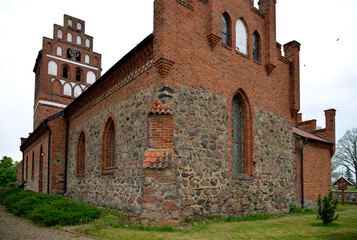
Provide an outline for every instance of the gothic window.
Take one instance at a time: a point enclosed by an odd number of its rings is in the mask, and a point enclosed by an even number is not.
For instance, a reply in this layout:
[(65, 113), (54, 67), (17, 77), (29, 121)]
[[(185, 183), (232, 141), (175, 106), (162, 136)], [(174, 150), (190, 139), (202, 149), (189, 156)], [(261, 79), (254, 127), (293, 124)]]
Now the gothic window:
[(255, 31), (253, 34), (253, 59), (257, 61), (260, 61), (260, 49), (259, 36), (257, 32)]
[(63, 78), (68, 78), (68, 68), (67, 67), (63, 67), (63, 76), (62, 74)]
[(68, 26), (71, 27), (72, 27), (73, 22), (71, 21), (73, 20), (69, 19), (67, 21)]
[(84, 175), (85, 171), (85, 136), (83, 130), (80, 134), (79, 139), (77, 145), (77, 175)]
[(57, 76), (57, 63), (53, 61), (50, 61), (48, 64), (48, 74), (52, 74), (51, 75)]
[(81, 23), (77, 23), (77, 30), (81, 30), (82, 28)]
[(35, 164), (34, 151), (32, 155), (32, 159), (31, 174), (31, 178), (34, 179)]
[(116, 152), (115, 127), (113, 119), (110, 116), (105, 125), (103, 137), (102, 158), (102, 164), (101, 166), (102, 172), (109, 171), (113, 171), (114, 169), (115, 164), (116, 160)]
[(230, 21), (228, 13), (227, 14), (226, 12), (222, 14), (222, 43), (226, 45), (230, 45), (231, 34), (230, 31)]
[(243, 173), (244, 168), (243, 163), (243, 150), (244, 152), (243, 144), (243, 140), (244, 136), (243, 131), (244, 128), (243, 123), (243, 109), (241, 103), (237, 97), (235, 96), (232, 100), (232, 155), (232, 173)]
[(81, 45), (81, 41), (82, 41), (80, 36), (77, 36), (77, 37), (76, 41), (77, 45)]
[(62, 49), (59, 45), (57, 48), (57, 54), (58, 56), (62, 56)]
[(90, 40), (88, 39), (86, 39), (85, 44), (85, 46), (89, 48), (90, 46)]
[(72, 34), (71, 33), (67, 33), (67, 40), (68, 42), (72, 42)]
[(85, 62), (86, 64), (90, 64), (90, 59), (89, 55), (85, 55)]
[(27, 156), (25, 164), (26, 166), (25, 171), (25, 175), (27, 181), (28, 178), (28, 156)]
[(57, 38), (62, 39), (63, 33), (61, 29), (58, 29), (57, 34)]
[(236, 23), (236, 50), (244, 54), (247, 54), (247, 32), (246, 27), (244, 23), (241, 19), (238, 19)]
[(92, 84), (96, 81), (96, 77), (94, 73), (95, 72), (89, 71), (87, 73), (87, 80), (86, 82), (90, 84)]
[(76, 81), (80, 81), (81, 79), (81, 72), (82, 71), (78, 70), (76, 72)]

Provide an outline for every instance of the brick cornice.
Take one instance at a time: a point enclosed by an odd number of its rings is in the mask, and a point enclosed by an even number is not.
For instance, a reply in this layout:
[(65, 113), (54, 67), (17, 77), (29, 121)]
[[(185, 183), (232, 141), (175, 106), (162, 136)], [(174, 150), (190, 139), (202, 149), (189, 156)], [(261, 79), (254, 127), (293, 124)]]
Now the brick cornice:
[(166, 77), (169, 72), (174, 64), (176, 63), (172, 61), (162, 57), (153, 63), (157, 70), (163, 78)]
[(209, 43), (210, 41), (211, 50), (213, 50), (217, 44), (221, 41), (221, 37), (218, 36), (212, 33), (207, 36)]

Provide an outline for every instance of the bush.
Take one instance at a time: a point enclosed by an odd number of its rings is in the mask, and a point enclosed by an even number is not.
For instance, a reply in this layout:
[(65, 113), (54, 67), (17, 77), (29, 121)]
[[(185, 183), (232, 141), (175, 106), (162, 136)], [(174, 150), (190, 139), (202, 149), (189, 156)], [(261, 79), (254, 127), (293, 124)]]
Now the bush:
[(319, 194), (317, 201), (318, 213), (317, 218), (322, 220), (323, 222), (323, 224), (328, 224), (338, 218), (338, 215), (335, 214), (337, 208), (338, 202), (337, 198), (336, 200), (333, 200), (332, 197), (332, 191), (330, 191), (329, 194), (322, 199), (321, 200), (321, 196)]
[(85, 205), (85, 204), (63, 198), (63, 197), (38, 193), (26, 190), (22, 190), (18, 188), (13, 188), (3, 191), (0, 195), (0, 202), (6, 206), (8, 212), (15, 214), (15, 215), (27, 218), (38, 224), (46, 226), (51, 226), (58, 225), (62, 226), (69, 225), (73, 225), (81, 223), (86, 223), (100, 217), (100, 211), (96, 208)]

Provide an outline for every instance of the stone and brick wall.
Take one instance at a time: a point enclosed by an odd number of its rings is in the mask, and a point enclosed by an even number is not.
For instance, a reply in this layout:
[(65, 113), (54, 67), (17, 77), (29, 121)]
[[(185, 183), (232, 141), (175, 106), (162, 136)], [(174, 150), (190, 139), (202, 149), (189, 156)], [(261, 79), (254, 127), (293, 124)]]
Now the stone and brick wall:
[[(357, 191), (351, 191), (345, 190), (345, 203), (356, 204), (357, 204)], [(333, 197), (334, 199), (338, 199), (341, 204), (342, 198), (342, 191), (338, 190), (334, 190), (333, 193)]]

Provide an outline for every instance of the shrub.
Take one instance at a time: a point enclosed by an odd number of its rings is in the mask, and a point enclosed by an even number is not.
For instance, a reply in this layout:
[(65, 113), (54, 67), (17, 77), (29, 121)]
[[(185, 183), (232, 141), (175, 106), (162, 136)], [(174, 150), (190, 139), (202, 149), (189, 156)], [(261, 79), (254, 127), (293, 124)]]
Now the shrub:
[(329, 194), (322, 199), (320, 195), (318, 196), (317, 203), (318, 211), (317, 218), (322, 220), (323, 222), (323, 224), (328, 224), (338, 218), (338, 215), (335, 214), (337, 208), (338, 202), (337, 198), (336, 200), (333, 200), (332, 197), (332, 191), (330, 191)]
[(100, 211), (96, 208), (85, 205), (85, 204), (63, 198), (63, 197), (33, 192), (28, 190), (22, 190), (18, 188), (13, 188), (3, 191), (0, 195), (0, 202), (7, 207), (7, 211), (19, 216), (27, 218), (40, 225), (48, 226), (61, 225), (61, 226), (68, 225), (72, 225), (80, 223), (85, 223), (94, 220), (100, 216)]

